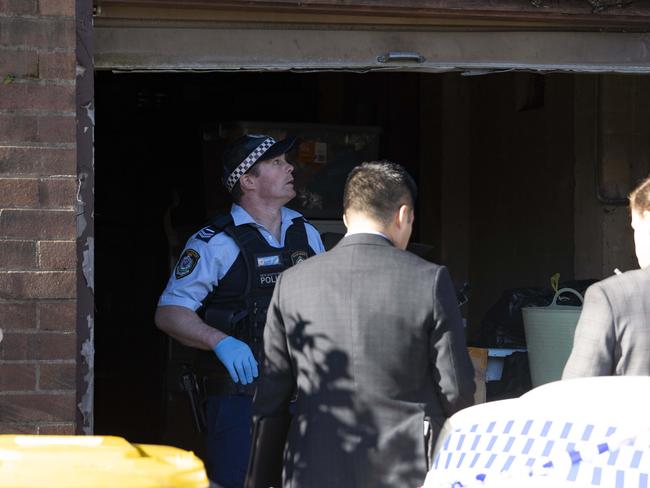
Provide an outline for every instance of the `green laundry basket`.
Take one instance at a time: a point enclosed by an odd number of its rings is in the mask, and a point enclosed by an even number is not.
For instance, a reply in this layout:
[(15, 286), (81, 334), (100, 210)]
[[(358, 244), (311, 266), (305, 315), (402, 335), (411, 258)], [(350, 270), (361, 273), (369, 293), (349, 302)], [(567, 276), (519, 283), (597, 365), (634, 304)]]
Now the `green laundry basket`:
[(545, 307), (526, 307), (522, 309), (531, 378), (533, 387), (561, 379), (562, 372), (570, 354), (572, 348), (575, 330), (582, 308), (581, 306), (572, 306), (558, 305), (557, 301), (562, 293), (572, 293), (577, 296), (583, 301), (582, 294), (570, 288), (563, 288), (557, 291), (550, 305)]

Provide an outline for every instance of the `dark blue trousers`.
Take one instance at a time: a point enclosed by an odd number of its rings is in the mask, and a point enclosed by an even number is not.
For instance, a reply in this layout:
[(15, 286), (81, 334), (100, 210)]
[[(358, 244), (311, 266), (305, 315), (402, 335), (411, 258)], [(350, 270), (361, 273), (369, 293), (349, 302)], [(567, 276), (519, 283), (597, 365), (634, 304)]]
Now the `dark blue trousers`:
[(251, 446), (252, 396), (244, 395), (208, 395), (206, 410), (207, 424), (207, 436), (206, 467), (209, 479), (214, 482), (221, 488), (243, 488)]

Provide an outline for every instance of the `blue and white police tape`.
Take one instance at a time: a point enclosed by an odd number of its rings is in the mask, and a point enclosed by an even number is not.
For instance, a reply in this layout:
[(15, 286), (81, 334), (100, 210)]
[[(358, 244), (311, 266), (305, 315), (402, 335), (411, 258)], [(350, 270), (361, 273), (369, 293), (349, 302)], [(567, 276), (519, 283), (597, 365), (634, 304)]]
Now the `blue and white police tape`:
[(474, 424), (465, 429), (457, 429), (445, 438), (424, 484), (424, 488), (499, 487), (516, 486), (521, 487), (552, 486), (558, 488), (565, 486), (628, 488), (650, 488), (650, 432), (646, 429), (637, 432), (625, 431), (613, 426), (604, 426), (577, 422), (530, 419), (495, 421)]

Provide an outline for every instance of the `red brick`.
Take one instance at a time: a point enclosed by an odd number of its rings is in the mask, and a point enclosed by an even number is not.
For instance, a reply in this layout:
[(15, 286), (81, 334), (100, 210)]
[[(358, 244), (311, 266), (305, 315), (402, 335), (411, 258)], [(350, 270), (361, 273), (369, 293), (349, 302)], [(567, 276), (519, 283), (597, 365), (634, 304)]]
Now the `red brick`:
[(39, 189), (38, 180), (34, 179), (2, 178), (0, 181), (0, 207), (4, 208), (19, 207), (33, 207), (38, 205), (39, 201)]
[(0, 0), (0, 12), (7, 14), (22, 15), (36, 14), (37, 8), (37, 0)]
[(20, 364), (4, 363), (0, 365), (0, 391), (33, 391), (36, 387), (36, 364)]
[(50, 332), (28, 333), (7, 332), (3, 334), (3, 339), (0, 343), (0, 360), (10, 361), (23, 360), (72, 360), (76, 358), (77, 341), (75, 333), (62, 333)]
[(37, 425), (33, 423), (29, 424), (22, 423), (0, 423), (0, 434), (38, 434), (38, 429)]
[(32, 241), (0, 241), (0, 269), (16, 270), (23, 269), (31, 269), (35, 268), (37, 264), (36, 253), (36, 244)]
[(48, 148), (34, 148), (0, 147), (0, 175), (33, 175), (37, 176), (58, 175), (69, 175), (73, 176), (77, 174), (76, 149)]
[(27, 360), (32, 356), (33, 340), (34, 334), (14, 333), (4, 332), (2, 340), (0, 343), (0, 360)]
[(39, 268), (50, 270), (76, 269), (76, 241), (40, 241), (38, 245)]
[(76, 295), (76, 276), (75, 272), (69, 271), (26, 271), (24, 272), (0, 272), (0, 298), (11, 299), (40, 299), (63, 298), (74, 298)]
[(57, 178), (55, 179), (49, 179), (41, 180), (39, 187), (39, 195), (41, 208), (75, 208), (77, 201), (77, 190), (78, 186), (76, 178)]
[(77, 349), (76, 333), (69, 333), (41, 332), (36, 335), (34, 354), (34, 359), (51, 360), (72, 360), (76, 359)]
[(56, 16), (66, 16), (73, 17), (75, 14), (75, 0), (39, 0), (39, 10), (41, 14), (47, 16), (51, 15)]
[[(17, 77), (34, 76), (38, 76), (39, 70), (39, 57), (36, 51), (30, 50), (7, 50), (0, 48), (0, 74), (5, 74), (10, 73)], [(2, 9), (0, 6), (0, 12)], [(2, 0), (0, 0), (1, 5)]]
[(33, 329), (37, 328), (37, 312), (36, 304), (32, 302), (14, 303), (0, 302), (0, 328), (6, 332), (8, 330), (16, 330)]
[(37, 142), (68, 143), (74, 143), (76, 140), (76, 120), (74, 115), (70, 116), (41, 116), (37, 117)]
[(41, 52), (38, 56), (38, 76), (42, 79), (63, 79), (74, 80), (76, 77), (76, 56), (74, 52), (57, 52), (53, 53), (49, 52)]
[(37, 118), (33, 116), (27, 116), (0, 114), (0, 141), (7, 142), (36, 141), (38, 131), (37, 128)]
[(38, 425), (38, 434), (43, 435), (71, 435), (75, 434), (75, 423), (60, 423), (56, 424), (52, 424)]
[(0, 212), (0, 234), (6, 238), (27, 239), (53, 240), (76, 239), (76, 219), (74, 211), (63, 211), (53, 210), (49, 211), (39, 210), (24, 210), (2, 209)]
[(0, 114), (0, 141), (9, 142), (30, 142), (53, 143), (72, 143), (76, 141), (76, 122), (74, 116), (41, 116), (6, 114)]
[(0, 109), (15, 110), (23, 109), (57, 111), (67, 111), (72, 112), (76, 111), (75, 98), (75, 85), (67, 85), (38, 84), (29, 82), (21, 83), (15, 82), (8, 84), (0, 83)]
[(46, 302), (39, 303), (39, 312), (40, 322), (39, 327), (41, 330), (72, 331), (76, 331), (76, 301), (72, 300), (68, 301)]
[(58, 19), (48, 18), (0, 17), (0, 46), (25, 46), (52, 50), (56, 48), (74, 48), (76, 41), (75, 23), (74, 19), (56, 18)]
[(74, 394), (62, 393), (55, 394), (27, 394), (5, 395), (0, 396), (0, 423), (39, 422), (39, 421), (50, 422), (70, 422), (74, 421), (76, 414), (76, 402)]
[(42, 363), (38, 365), (40, 370), (39, 379), (39, 390), (74, 390), (76, 386), (76, 363)]

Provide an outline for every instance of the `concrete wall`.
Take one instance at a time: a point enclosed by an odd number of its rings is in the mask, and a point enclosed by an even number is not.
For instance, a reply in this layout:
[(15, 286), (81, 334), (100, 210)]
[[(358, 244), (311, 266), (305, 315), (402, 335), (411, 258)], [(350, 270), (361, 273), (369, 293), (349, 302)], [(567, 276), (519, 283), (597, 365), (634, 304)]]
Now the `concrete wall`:
[(576, 183), (575, 200), (575, 273), (578, 278), (592, 277), (599, 279), (612, 275), (614, 269), (627, 270), (639, 267), (634, 254), (633, 235), (629, 224), (630, 218), (625, 196), (638, 181), (650, 173), (650, 120), (647, 115), (650, 110), (650, 77), (613, 75), (593, 76), (576, 75), (575, 96), (575, 152), (576, 156), (575, 179)]
[(544, 79), (543, 104), (539, 96), (543, 87), (531, 85), (532, 75), (520, 73), (468, 78), (453, 74), (444, 75), (442, 87), (441, 261), (449, 266), (457, 285), (469, 280), (471, 288), (469, 315), (470, 332), (476, 331), (485, 312), (506, 288), (548, 285), (551, 274), (559, 271), (562, 279), (601, 279), (611, 275), (614, 269), (628, 270), (638, 267), (634, 253), (626, 195), (640, 179), (650, 174), (650, 76), (548, 74)]
[(77, 425), (77, 388), (76, 383), (78, 347), (76, 330), (77, 294), (77, 162), (76, 157), (75, 0), (0, 0), (0, 433), (33, 433), (66, 434), (75, 432)]
[(542, 78), (524, 72), (468, 78), (455, 74), (445, 75), (443, 89), (442, 132), (442, 262), (448, 265), (457, 284), (469, 281), (471, 295), (468, 312), (470, 337), (477, 332), (482, 317), (503, 291), (509, 288), (550, 285), (550, 276), (559, 271), (562, 280), (573, 279), (574, 236), (573, 223), (574, 156), (573, 151), (573, 75), (552, 75)]

